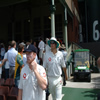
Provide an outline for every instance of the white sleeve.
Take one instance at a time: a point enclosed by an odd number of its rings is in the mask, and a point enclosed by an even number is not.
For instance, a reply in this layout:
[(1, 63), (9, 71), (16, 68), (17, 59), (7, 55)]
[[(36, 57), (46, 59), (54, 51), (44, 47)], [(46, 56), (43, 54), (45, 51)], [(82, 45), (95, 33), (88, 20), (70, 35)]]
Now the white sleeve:
[(18, 87), (19, 89), (23, 89), (23, 84), (22, 80), (24, 80), (22, 78), (23, 74), (22, 76), (22, 71), (21, 69), (20, 79)]
[(44, 55), (43, 63), (43, 67), (46, 68), (47, 68), (47, 61), (46, 52)]
[(39, 41), (38, 47), (40, 50), (40, 43)]
[(62, 56), (61, 62), (61, 66), (65, 68), (66, 67), (63, 55), (62, 53), (61, 58)]
[(47, 83), (47, 77), (45, 69), (42, 67), (41, 66), (41, 71), (39, 72), (41, 77), (43, 77), (46, 81)]
[(7, 53), (5, 53), (4, 58), (5, 59), (7, 59)]

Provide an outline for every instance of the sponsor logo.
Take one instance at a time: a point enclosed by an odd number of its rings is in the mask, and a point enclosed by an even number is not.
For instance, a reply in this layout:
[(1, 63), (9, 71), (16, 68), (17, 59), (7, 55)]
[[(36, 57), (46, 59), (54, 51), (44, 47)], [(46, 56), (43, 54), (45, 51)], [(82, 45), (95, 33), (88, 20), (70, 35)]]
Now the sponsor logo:
[(48, 60), (51, 61), (51, 60), (50, 56)]
[(43, 73), (43, 77), (46, 77), (46, 73)]
[(26, 73), (24, 73), (23, 76), (24, 79), (26, 79)]

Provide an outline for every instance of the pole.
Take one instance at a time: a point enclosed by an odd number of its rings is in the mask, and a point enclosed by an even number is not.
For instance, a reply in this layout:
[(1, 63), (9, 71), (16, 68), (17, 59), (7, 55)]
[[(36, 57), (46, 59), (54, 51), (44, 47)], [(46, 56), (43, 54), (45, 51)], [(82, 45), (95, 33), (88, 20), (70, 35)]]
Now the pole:
[(64, 36), (65, 34), (64, 38), (65, 36), (65, 44), (67, 50), (68, 48), (68, 39), (67, 35), (68, 37), (67, 30), (67, 23), (68, 25), (67, 16), (67, 10), (65, 6), (65, 24), (64, 25), (65, 29), (64, 27), (65, 31)]
[(86, 20), (86, 41), (88, 44), (88, 29), (87, 16), (87, 5), (86, 0), (85, 1), (85, 10), (86, 18), (85, 16)]
[(54, 0), (52, 0), (51, 11), (51, 37), (55, 37), (55, 11), (56, 9), (54, 4)]

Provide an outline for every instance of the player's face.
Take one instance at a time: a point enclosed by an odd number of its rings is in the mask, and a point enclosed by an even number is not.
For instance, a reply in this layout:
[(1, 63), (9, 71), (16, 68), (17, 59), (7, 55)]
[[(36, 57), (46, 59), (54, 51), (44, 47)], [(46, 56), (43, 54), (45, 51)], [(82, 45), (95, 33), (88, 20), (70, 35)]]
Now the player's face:
[(51, 49), (56, 49), (57, 44), (56, 43), (55, 41), (51, 41), (50, 43)]
[(36, 57), (36, 53), (32, 52), (26, 52), (27, 62), (28, 63), (30, 64), (35, 58)]

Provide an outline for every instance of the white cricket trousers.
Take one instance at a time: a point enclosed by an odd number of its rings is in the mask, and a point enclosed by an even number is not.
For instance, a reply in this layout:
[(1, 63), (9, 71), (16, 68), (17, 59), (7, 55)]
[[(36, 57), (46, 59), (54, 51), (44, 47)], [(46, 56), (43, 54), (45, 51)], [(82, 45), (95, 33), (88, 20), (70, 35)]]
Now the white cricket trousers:
[(48, 77), (49, 85), (49, 90), (52, 96), (53, 100), (61, 100), (62, 98), (62, 80), (61, 76), (59, 77)]
[(43, 49), (40, 49), (39, 54), (39, 58), (43, 59)]

